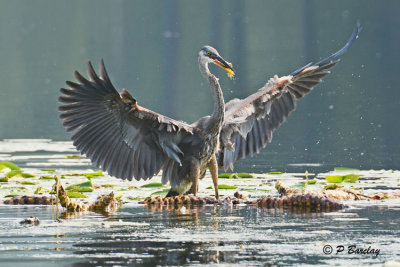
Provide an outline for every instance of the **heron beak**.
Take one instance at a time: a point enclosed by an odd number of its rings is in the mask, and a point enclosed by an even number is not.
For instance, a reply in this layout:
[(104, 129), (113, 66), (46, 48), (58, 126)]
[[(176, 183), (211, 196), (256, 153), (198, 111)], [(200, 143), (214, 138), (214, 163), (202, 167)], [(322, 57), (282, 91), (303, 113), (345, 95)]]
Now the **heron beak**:
[(234, 70), (233, 69), (233, 65), (230, 63), (226, 61), (222, 58), (221, 57), (217, 57), (213, 59), (215, 64), (217, 65), (223, 69), (227, 72), (229, 78), (233, 78), (235, 74)]

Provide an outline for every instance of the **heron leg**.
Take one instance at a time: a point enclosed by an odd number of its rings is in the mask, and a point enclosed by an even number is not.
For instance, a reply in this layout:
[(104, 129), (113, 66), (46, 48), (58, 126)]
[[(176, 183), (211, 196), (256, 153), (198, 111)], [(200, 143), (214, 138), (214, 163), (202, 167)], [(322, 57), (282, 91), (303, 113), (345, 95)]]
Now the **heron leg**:
[(216, 199), (219, 199), (218, 186), (218, 167), (217, 160), (215, 155), (213, 155), (210, 160), (208, 164), (208, 167), (210, 171), (212, 178), (214, 186), (215, 191), (215, 195)]
[(200, 164), (198, 160), (197, 159), (193, 159), (192, 161), (190, 175), (192, 178), (192, 185), (191, 189), (194, 196), (196, 196), (198, 191), (198, 184), (200, 176)]

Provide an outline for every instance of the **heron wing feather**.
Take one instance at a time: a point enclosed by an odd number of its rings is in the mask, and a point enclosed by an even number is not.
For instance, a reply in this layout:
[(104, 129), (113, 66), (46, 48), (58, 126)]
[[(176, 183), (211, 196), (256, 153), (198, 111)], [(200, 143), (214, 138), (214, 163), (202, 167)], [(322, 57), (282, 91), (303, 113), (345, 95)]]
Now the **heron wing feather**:
[[(89, 61), (87, 70), (89, 79), (84, 78), (79, 72), (75, 72), (76, 82), (67, 81), (68, 89), (62, 88), (59, 100), (61, 104), (59, 108), (64, 127), (69, 131), (73, 131), (75, 135), (72, 136), (73, 144), (97, 166), (115, 177), (132, 180), (132, 176), (137, 180), (150, 178), (164, 168), (168, 170), (167, 166), (172, 164), (175, 166), (181, 164), (183, 153), (179, 146), (182, 139), (186, 136), (193, 134), (193, 128), (188, 124), (174, 120), (137, 105), (136, 101), (125, 89), (119, 94), (113, 85), (101, 60), (99, 77)], [(172, 177), (166, 176), (162, 181), (167, 182)]]
[(295, 110), (297, 100), (301, 98), (308, 93), (317, 85), (322, 82), (322, 80), (338, 62), (340, 57), (352, 44), (357, 37), (361, 29), (358, 23), (350, 38), (343, 48), (330, 56), (314, 64), (310, 63), (295, 71), (290, 75), (281, 77), (275, 76), (268, 81), (265, 85), (255, 93), (242, 100), (236, 99), (231, 100), (226, 104), (224, 124), (220, 136), (220, 150), (218, 156), (219, 165), (225, 169), (233, 169), (233, 163), (243, 158), (254, 155), (271, 142), (273, 132), (284, 122), (291, 112)]

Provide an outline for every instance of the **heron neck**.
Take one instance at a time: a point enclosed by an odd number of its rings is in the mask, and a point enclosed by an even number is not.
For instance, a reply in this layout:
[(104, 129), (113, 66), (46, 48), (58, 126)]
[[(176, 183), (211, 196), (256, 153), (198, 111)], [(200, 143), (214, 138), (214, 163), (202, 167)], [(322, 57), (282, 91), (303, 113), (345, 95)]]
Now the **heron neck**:
[(200, 71), (203, 77), (209, 85), (213, 96), (214, 104), (214, 108), (208, 124), (206, 129), (205, 129), (207, 133), (219, 133), (222, 127), (224, 119), (225, 113), (225, 104), (222, 91), (217, 77), (211, 73), (208, 68), (208, 65), (203, 63), (199, 61)]

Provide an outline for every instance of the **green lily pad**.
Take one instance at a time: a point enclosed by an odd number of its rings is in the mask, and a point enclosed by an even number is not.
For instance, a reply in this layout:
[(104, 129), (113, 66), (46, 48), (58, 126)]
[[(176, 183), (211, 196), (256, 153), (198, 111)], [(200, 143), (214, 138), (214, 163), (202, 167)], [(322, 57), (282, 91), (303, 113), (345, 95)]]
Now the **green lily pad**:
[(6, 177), (10, 178), (22, 173), (22, 171), (20, 170), (12, 170), (6, 174)]
[(317, 183), (317, 179), (314, 179), (312, 180), (305, 181), (302, 183), (307, 184), (316, 184)]
[(144, 198), (140, 197), (134, 197), (131, 196), (127, 197), (127, 199), (132, 200), (140, 200)]
[(339, 172), (349, 172), (349, 171), (353, 172), (360, 171), (359, 169), (344, 167), (336, 167), (335, 166), (334, 171)]
[(265, 183), (261, 183), (261, 185), (272, 186), (273, 186), (273, 183), (267, 182), (263, 182)]
[(160, 183), (154, 182), (156, 183), (152, 183), (146, 184), (140, 187), (145, 188), (159, 188), (165, 186), (161, 183)]
[(20, 169), (16, 164), (6, 161), (0, 161), (0, 170), (4, 169), (5, 168), (9, 168), (11, 170), (20, 170)]
[(79, 155), (67, 155), (66, 158), (69, 159), (79, 159), (82, 157)]
[(350, 183), (354, 183), (363, 175), (355, 174), (349, 174), (344, 176), (344, 180), (342, 181)]
[(38, 179), (49, 180), (53, 180), (56, 178), (52, 176), (42, 176)]
[(28, 173), (21, 173), (20, 175), (24, 178), (31, 178), (36, 176)]
[(54, 172), (56, 170), (54, 169), (42, 169), (42, 171)]
[(241, 191), (254, 192), (269, 192), (272, 191), (268, 189), (264, 189), (250, 188), (243, 188), (245, 189), (241, 189)]
[(234, 175), (233, 173), (222, 173), (218, 175), (218, 178), (226, 178), (231, 179), (235, 176)]
[(165, 189), (163, 190), (157, 191), (152, 193), (151, 196), (159, 196), (164, 197), (168, 194), (169, 190), (170, 189)]
[(237, 176), (241, 178), (251, 178), (254, 176), (252, 174), (246, 173), (237, 173)]
[(0, 183), (1, 182), (5, 183), (8, 182), (8, 178), (6, 177), (1, 177), (0, 179)]
[(36, 183), (29, 181), (22, 181), (21, 184), (30, 185), (35, 185)]
[(344, 176), (340, 175), (326, 175), (325, 177), (327, 181), (327, 182), (332, 183), (342, 183), (344, 179)]
[(328, 185), (327, 185), (323, 188), (326, 190), (332, 190), (343, 187), (344, 186), (340, 186), (336, 184), (330, 184)]
[(269, 172), (266, 174), (273, 174), (271, 175), (281, 174), (285, 174), (282, 172), (274, 171), (276, 172)]
[(237, 189), (237, 187), (236, 186), (232, 186), (223, 184), (219, 184), (218, 187), (218, 189)]
[(40, 186), (38, 186), (35, 191), (34, 194), (42, 194), (47, 192), (49, 191), (45, 190)]
[(72, 192), (93, 192), (94, 190), (93, 188), (89, 187), (85, 187), (73, 186), (69, 186), (68, 189), (65, 189)]
[(87, 198), (87, 196), (79, 192), (72, 191), (68, 191), (67, 194), (68, 197), (71, 198)]
[(83, 174), (85, 177), (90, 179), (91, 178), (98, 178), (103, 176), (105, 175), (101, 172), (95, 172), (91, 173), (87, 173)]
[(18, 194), (9, 194), (3, 197), (7, 198), (12, 197), (17, 197), (21, 195)]
[(105, 184), (101, 186), (107, 188), (112, 188), (116, 186), (112, 184)]
[(71, 185), (66, 188), (66, 190), (70, 191), (79, 192), (92, 192), (93, 190), (93, 186), (91, 181), (86, 181), (88, 182), (85, 182), (78, 184)]

